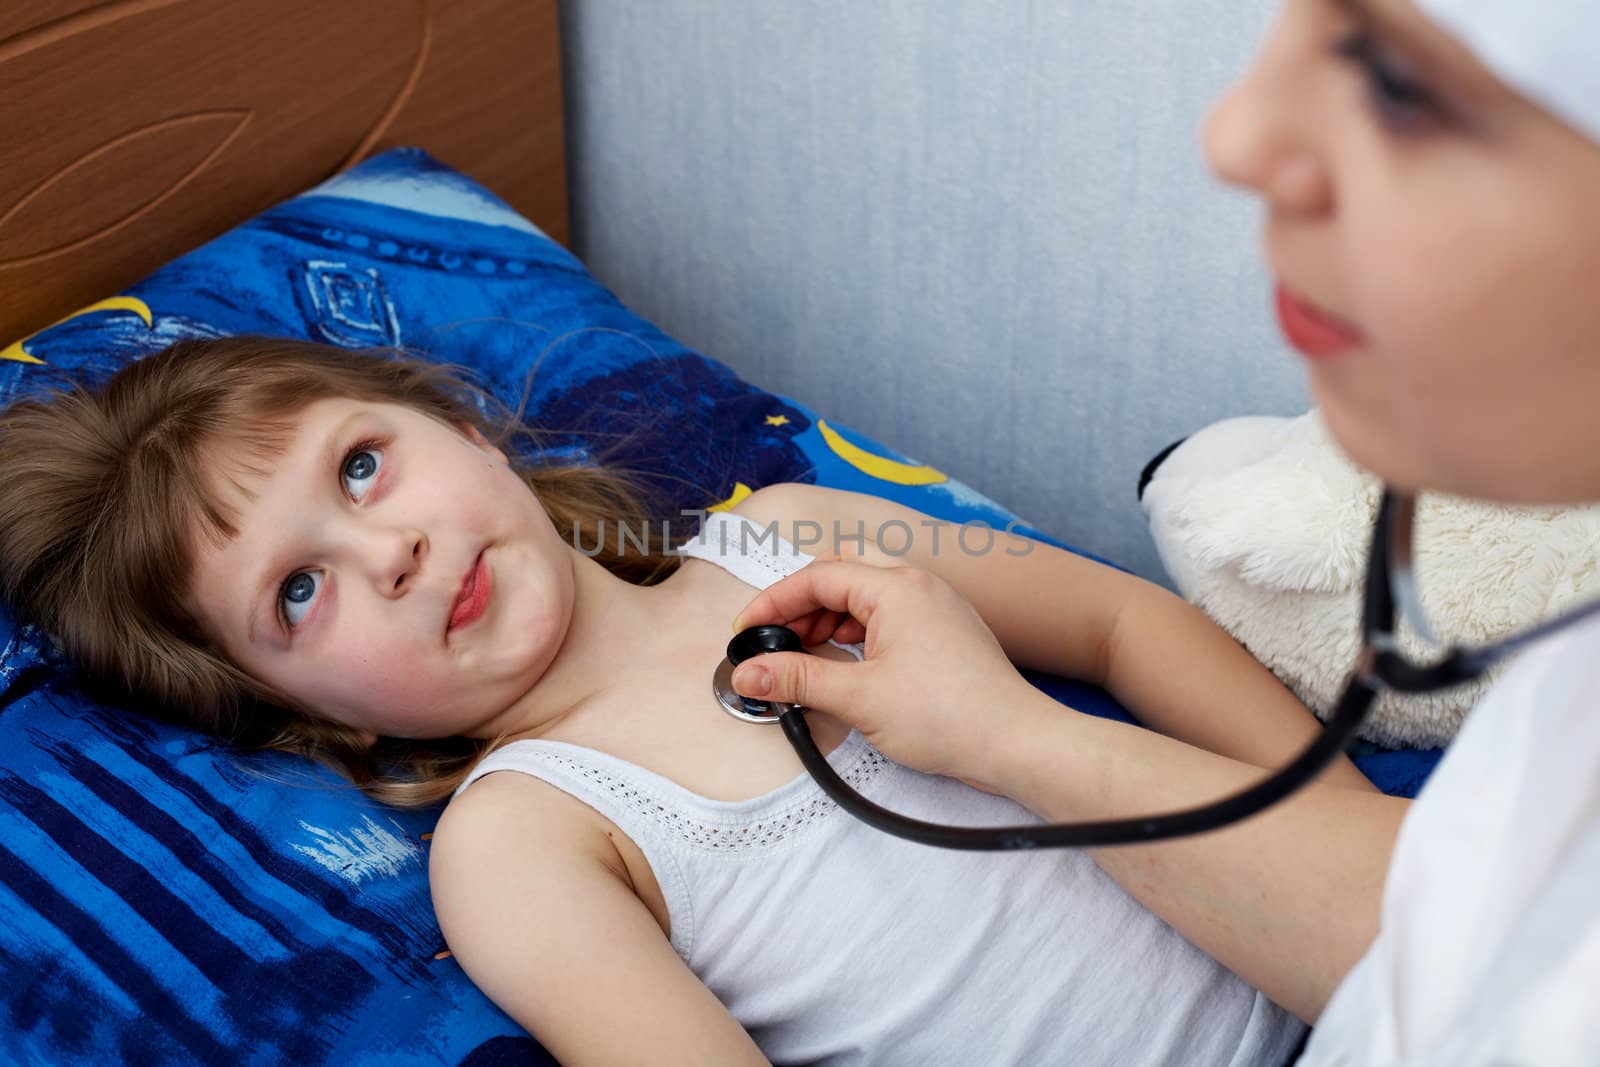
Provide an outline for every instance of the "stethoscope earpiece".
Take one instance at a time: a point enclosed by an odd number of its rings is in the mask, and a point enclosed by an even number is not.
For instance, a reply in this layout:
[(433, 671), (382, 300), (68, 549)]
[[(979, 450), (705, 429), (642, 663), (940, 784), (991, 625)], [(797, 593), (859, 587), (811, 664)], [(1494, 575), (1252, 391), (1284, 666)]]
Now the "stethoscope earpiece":
[(796, 652), (805, 650), (802, 641), (792, 629), (778, 625), (761, 625), (744, 629), (729, 641), (726, 657), (716, 669), (713, 679), (713, 691), (719, 703), (727, 713), (744, 722), (765, 725), (777, 725), (784, 710), (792, 710), (795, 706), (744, 697), (732, 688), (731, 677), (734, 669), (744, 661), (759, 655), (775, 652)]

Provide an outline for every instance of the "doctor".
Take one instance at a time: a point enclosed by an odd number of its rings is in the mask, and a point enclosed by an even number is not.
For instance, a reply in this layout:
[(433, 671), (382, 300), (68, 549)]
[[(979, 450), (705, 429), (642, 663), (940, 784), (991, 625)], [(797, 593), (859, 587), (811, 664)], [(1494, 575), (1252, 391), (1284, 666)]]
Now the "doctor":
[[(1224, 180), (1256, 192), (1265, 208), (1264, 252), (1277, 278), (1276, 310), (1332, 432), (1351, 457), (1397, 487), (1525, 504), (1600, 501), (1600, 6), (1583, 0), (1289, 0), (1254, 69), (1213, 114), (1205, 134), (1210, 166)], [(1600, 622), (1593, 616), (1524, 650), (1468, 722), (1416, 804), (1309, 789), (1234, 827), (1173, 842), (1099, 850), (1095, 860), (1152, 911), (1315, 1027), (1303, 1065), (1600, 1064)], [(744, 663), (733, 680), (740, 693), (818, 707), (848, 720), (891, 759), (1007, 795), (1051, 822), (1116, 817), (1193, 806), (1257, 781), (1262, 772), (1155, 734), (1065, 711), (1050, 698), (979, 708), (945, 694), (1014, 690), (1014, 669), (998, 654), (962, 660), (947, 650), (995, 648), (947, 585), (906, 568), (820, 561), (755, 597), (736, 624), (789, 623), (821, 610), (846, 612), (866, 628), (867, 660), (856, 665), (788, 653)]]

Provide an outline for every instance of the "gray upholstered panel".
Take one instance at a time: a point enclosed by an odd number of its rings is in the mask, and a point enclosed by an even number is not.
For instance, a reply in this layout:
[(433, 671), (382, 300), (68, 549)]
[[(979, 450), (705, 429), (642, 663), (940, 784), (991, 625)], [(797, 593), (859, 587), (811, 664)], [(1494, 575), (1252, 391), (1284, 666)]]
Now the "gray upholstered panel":
[(1298, 413), (1309, 404), (1299, 368), (1275, 333), (1255, 201), (1214, 184), (1203, 166), (1198, 129), (1211, 104), (1245, 66), (1277, 6), (1272, 0), (647, 0), (566, 0), (563, 10), (575, 246), (598, 276), (635, 309), (762, 386), (793, 397), (963, 480), (1060, 536), (1156, 578), (1162, 574), (1133, 492), (1143, 462), (1171, 440), (1234, 413)]

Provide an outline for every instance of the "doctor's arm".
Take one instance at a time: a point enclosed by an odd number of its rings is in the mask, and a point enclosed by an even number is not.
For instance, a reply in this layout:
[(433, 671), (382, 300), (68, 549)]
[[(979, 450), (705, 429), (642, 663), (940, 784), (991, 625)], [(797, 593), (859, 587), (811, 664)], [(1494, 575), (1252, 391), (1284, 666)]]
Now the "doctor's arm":
[[(1118, 818), (1193, 807), (1239, 791), (1264, 777), (1261, 767), (1233, 752), (1281, 763), (1316, 726), (1259, 664), (1211, 673), (1206, 658), (1249, 656), (1225, 636), (1167, 609), (1159, 596), (1143, 602), (1125, 575), (1066, 553), (1041, 555), (1031, 568), (986, 569), (986, 558), (957, 554), (925, 568), (918, 559), (878, 559), (868, 545), (868, 565), (817, 563), (772, 586), (748, 605), (738, 623), (788, 622), (816, 627), (807, 643), (823, 640), (845, 615), (848, 640), (867, 639), (867, 660), (852, 666), (805, 656), (770, 657), (775, 675), (769, 697), (821, 707), (850, 721), (889, 757), (933, 773), (951, 774), (1012, 799), (1050, 822)], [(1094, 857), (1123, 887), (1194, 943), (1289, 1010), (1311, 1022), (1375, 936), (1389, 856), (1408, 803), (1362, 787), (1340, 788), (1325, 775), (1319, 788), (1306, 789), (1248, 820), (1208, 834), (1152, 844), (1094, 850)], [(1071, 712), (1021, 679), (1006, 661), (1102, 683), (1151, 724), (1231, 751), (1224, 756), (1157, 732)], [(1299, 722), (1260, 752), (1254, 729), (1237, 729), (1253, 715)], [(785, 502), (812, 512), (853, 502), (819, 489)], [(868, 502), (866, 516), (893, 515)]]
[[(1304, 789), (1245, 821), (1206, 834), (1153, 844), (1094, 850), (1095, 861), (1133, 895), (1199, 947), (1304, 1020), (1313, 1023), (1344, 976), (1362, 956), (1377, 933), (1383, 887), (1394, 842), (1409, 802), (1374, 791), (1323, 787)], [(993, 762), (970, 773), (999, 784), (1012, 799), (1050, 822), (1113, 818), (1193, 807), (1236, 792), (1260, 780), (1262, 770), (1126, 724), (1085, 716), (1063, 716), (1042, 693), (1034, 706), (1008, 718), (1004, 736), (989, 746)]]

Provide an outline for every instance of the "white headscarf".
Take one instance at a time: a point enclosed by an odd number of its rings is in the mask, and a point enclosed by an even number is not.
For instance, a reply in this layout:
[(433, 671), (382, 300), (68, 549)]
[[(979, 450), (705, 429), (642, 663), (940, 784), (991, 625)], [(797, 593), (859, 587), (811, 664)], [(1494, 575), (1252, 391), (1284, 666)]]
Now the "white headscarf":
[(1416, 0), (1418, 7), (1438, 25), (1465, 45), (1503, 82), (1592, 139), (1600, 143), (1600, 4), (1595, 0)]

